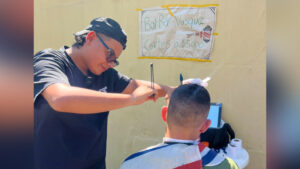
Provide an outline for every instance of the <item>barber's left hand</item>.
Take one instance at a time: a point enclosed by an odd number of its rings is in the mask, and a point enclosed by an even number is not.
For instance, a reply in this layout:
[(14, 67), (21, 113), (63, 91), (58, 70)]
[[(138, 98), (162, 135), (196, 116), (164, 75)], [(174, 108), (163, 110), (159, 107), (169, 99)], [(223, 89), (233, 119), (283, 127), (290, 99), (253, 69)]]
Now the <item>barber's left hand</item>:
[(204, 87), (207, 87), (208, 86), (208, 82), (210, 79), (210, 77), (207, 77), (207, 78), (203, 80), (199, 78), (193, 78), (187, 79), (183, 81), (183, 84), (196, 84), (200, 85)]

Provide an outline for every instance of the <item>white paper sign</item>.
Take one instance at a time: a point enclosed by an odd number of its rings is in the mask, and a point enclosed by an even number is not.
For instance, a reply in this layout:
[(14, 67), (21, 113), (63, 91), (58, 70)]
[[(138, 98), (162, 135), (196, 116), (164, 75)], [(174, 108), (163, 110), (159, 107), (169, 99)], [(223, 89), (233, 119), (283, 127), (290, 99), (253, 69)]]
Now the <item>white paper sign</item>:
[(165, 8), (161, 8), (143, 9), (140, 13), (140, 32), (139, 53), (141, 57), (152, 57), (176, 59), (184, 58), (201, 59), (209, 60), (213, 45), (214, 38), (213, 34), (215, 29), (216, 15), (216, 7), (204, 7), (200, 8), (194, 7), (170, 7), (170, 11)]

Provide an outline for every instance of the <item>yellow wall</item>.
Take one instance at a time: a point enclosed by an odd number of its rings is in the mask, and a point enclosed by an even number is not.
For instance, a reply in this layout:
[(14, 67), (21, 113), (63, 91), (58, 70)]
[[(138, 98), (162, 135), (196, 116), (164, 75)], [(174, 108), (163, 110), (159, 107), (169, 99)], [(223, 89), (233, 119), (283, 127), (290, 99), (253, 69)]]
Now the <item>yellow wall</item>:
[[(110, 17), (118, 21), (128, 34), (128, 41), (127, 48), (120, 57), (120, 66), (116, 68), (124, 74), (137, 79), (150, 80), (149, 62), (154, 62), (155, 82), (170, 85), (179, 85), (179, 73), (183, 73), (185, 78), (199, 77), (204, 78), (209, 75), (213, 78), (209, 83), (208, 89), (214, 102), (223, 102), (223, 119), (231, 124), (235, 131), (237, 137), (243, 139), (243, 145), (250, 154), (250, 162), (246, 169), (266, 169), (266, 66), (266, 48), (265, 44), (266, 14), (265, 0), (228, 0), (224, 1), (218, 0), (211, 1), (207, 0), (191, 0), (187, 1), (179, 0), (175, 1), (167, 0), (77, 0), (35, 0), (34, 5), (34, 52), (50, 47), (56, 49), (63, 45), (71, 45), (73, 41), (72, 33), (81, 30), (86, 27), (93, 18), (101, 16)], [(137, 8), (146, 8), (155, 7), (165, 4), (175, 4), (205, 4), (218, 3), (216, 29), (219, 34), (215, 39), (211, 63), (205, 63), (186, 61), (162, 60), (138, 60), (138, 35), (139, 28)], [(161, 99), (155, 104), (151, 102), (138, 106), (126, 108), (111, 112), (109, 119), (107, 154), (107, 169), (114, 169), (119, 168), (120, 164), (128, 155), (148, 146), (161, 142), (165, 129), (160, 114), (160, 107), (166, 103)]]

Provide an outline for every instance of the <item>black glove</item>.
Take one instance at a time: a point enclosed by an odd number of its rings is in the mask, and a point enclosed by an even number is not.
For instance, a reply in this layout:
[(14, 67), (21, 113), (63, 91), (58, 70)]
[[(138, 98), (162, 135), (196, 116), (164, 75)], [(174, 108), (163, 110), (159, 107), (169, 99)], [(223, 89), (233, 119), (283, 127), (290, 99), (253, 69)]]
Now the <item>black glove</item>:
[(227, 123), (225, 123), (222, 128), (209, 128), (206, 132), (201, 134), (200, 137), (200, 141), (203, 142), (209, 142), (209, 148), (211, 148), (218, 149), (227, 147), (227, 146), (232, 139), (235, 138), (235, 134), (233, 130), (229, 124)]

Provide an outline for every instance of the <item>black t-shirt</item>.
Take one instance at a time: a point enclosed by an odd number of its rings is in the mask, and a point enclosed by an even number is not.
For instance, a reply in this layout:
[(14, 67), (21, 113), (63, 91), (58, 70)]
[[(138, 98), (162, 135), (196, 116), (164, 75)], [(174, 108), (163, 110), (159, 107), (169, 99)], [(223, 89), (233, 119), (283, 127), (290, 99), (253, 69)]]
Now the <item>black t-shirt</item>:
[(80, 71), (65, 51), (68, 47), (64, 46), (60, 50), (46, 49), (35, 54), (34, 59), (34, 124), (35, 146), (35, 165), (36, 169), (105, 169), (106, 142), (107, 136), (107, 124), (108, 112), (92, 114), (79, 114), (64, 112), (58, 112), (52, 109), (45, 99), (40, 93), (50, 85), (57, 83), (62, 83), (84, 88), (95, 90), (101, 92), (119, 93), (123, 91), (129, 83), (130, 79), (126, 76), (119, 74), (115, 69), (109, 69), (98, 76), (89, 73), (87, 77)]

